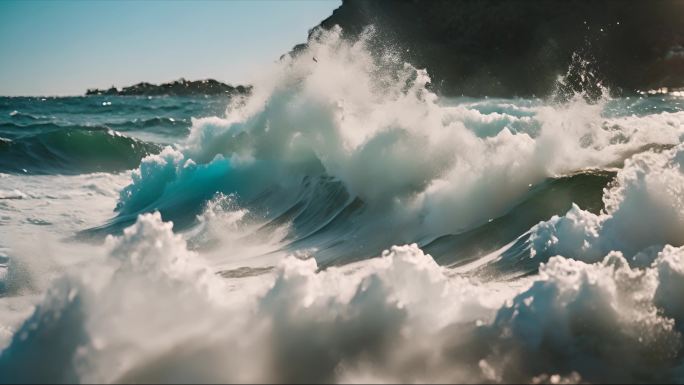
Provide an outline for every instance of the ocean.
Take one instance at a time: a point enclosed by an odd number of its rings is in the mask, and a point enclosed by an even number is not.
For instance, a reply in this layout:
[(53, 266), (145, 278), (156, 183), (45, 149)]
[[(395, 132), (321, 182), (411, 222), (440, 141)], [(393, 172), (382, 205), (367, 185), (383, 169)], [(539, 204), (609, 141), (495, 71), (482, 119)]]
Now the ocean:
[(666, 90), (631, 96), (572, 94), (510, 99), (442, 97), (431, 91), (429, 73), (387, 57), (374, 57), (362, 41), (348, 43), (333, 31), (312, 43), (305, 54), (285, 59), (255, 83), (253, 94), (245, 98), (112, 96), (0, 98), (0, 382), (603, 382), (684, 381), (684, 300), (684, 97)]

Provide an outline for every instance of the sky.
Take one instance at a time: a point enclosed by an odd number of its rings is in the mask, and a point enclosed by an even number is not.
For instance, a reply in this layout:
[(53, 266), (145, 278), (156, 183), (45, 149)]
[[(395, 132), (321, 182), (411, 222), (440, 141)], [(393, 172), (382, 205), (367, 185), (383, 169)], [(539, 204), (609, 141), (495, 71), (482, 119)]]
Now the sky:
[(81, 95), (89, 88), (123, 87), (142, 81), (157, 83), (183, 78), (190, 80), (212, 78), (237, 85), (248, 83), (259, 69), (271, 64), (295, 45), (306, 41), (308, 30), (328, 16), (341, 4), (341, 0), (235, 0), (213, 1), (134, 1), (130, 0), (108, 1), (72, 1), (0, 0), (0, 95)]

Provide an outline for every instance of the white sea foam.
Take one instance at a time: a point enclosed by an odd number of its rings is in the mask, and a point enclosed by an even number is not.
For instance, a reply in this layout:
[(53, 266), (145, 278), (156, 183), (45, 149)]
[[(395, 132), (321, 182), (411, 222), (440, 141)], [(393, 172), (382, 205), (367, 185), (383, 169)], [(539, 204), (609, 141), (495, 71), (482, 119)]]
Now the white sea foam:
[(623, 169), (619, 171), (614, 186), (604, 193), (605, 212), (599, 215), (585, 211), (575, 206), (564, 216), (557, 216), (536, 226), (531, 232), (532, 255), (548, 256), (559, 254), (588, 261), (596, 261), (611, 250), (621, 251), (631, 258), (638, 264), (649, 263), (653, 259), (654, 249), (659, 250), (664, 244), (684, 245), (684, 145), (680, 145), (672, 149), (659, 152), (649, 152), (637, 155), (627, 161)]
[(117, 175), (100, 173), (72, 176), (48, 175), (1, 175), (3, 189), (21, 192), (22, 199), (10, 199), (0, 200), (0, 348), (5, 348), (16, 329), (20, 327), (55, 278), (60, 276), (71, 267), (89, 260), (97, 247), (78, 244), (69, 239), (78, 231), (85, 227), (99, 225), (109, 218), (120, 189), (131, 181), (126, 174)]
[(19, 190), (17, 189), (13, 189), (15, 190), (0, 190), (0, 199), (25, 199), (29, 196)]
[[(262, 381), (529, 381), (540, 376), (555, 374), (596, 381), (619, 378), (625, 380), (670, 379), (667, 370), (676, 364), (681, 341), (677, 328), (684, 314), (673, 293), (683, 283), (684, 250), (667, 246), (646, 269), (633, 269), (617, 251), (594, 265), (557, 256), (541, 266), (539, 277), (513, 284), (485, 283), (448, 274), (414, 245), (392, 247), (382, 257), (319, 272), (314, 259), (285, 258), (274, 272), (256, 277), (226, 280), (212, 273), (201, 256), (186, 249), (184, 241), (157, 214), (142, 216), (123, 236), (108, 240), (109, 257), (99, 256), (93, 263), (57, 282), (0, 358), (0, 367), (8, 380), (62, 380), (91, 382), (144, 381), (164, 382), (180, 379), (203, 382)], [(40, 371), (25, 370), (38, 358), (45, 363)]]
[[(590, 105), (579, 97), (564, 105), (537, 103), (515, 109), (508, 103), (443, 104), (425, 85), (431, 80), (425, 71), (371, 56), (363, 39), (352, 44), (339, 38), (339, 29), (321, 35), (303, 55), (285, 61), (272, 73), (256, 84), (254, 97), (222, 118), (195, 119), (187, 142), (182, 149), (169, 149), (144, 161), (140, 171), (144, 176), (135, 180), (122, 197), (122, 205), (139, 208), (134, 202), (142, 200), (152, 207), (163, 208), (177, 191), (194, 191), (205, 200), (208, 193), (218, 190), (244, 197), (274, 186), (292, 191), (304, 175), (326, 174), (342, 181), (349, 192), (397, 223), (416, 237), (462, 231), (504, 214), (532, 186), (545, 178), (586, 168), (612, 165), (649, 144), (677, 145), (684, 132), (684, 112), (642, 116), (604, 116), (605, 100)], [(196, 180), (206, 183), (198, 189)]]
[[(3, 177), (3, 189), (18, 189), (33, 198), (2, 201), (14, 231), (0, 240), (11, 245), (9, 277), (22, 265), (28, 277), (40, 277), (34, 287), (0, 298), (0, 382), (578, 382), (582, 381), (681, 382), (684, 309), (679, 293), (684, 287), (684, 191), (683, 114), (613, 115), (606, 113), (607, 99), (591, 105), (580, 98), (561, 105), (538, 101), (483, 101), (441, 100), (427, 89), (428, 73), (395, 61), (371, 57), (363, 39), (355, 43), (344, 42), (336, 30), (319, 36), (302, 55), (286, 60), (256, 84), (254, 96), (225, 116), (194, 120), (187, 143), (146, 158), (129, 182), (127, 175)], [(269, 228), (259, 220), (280, 213), (298, 199), (303, 177), (328, 175), (365, 203), (375, 223), (350, 222), (357, 232), (382, 240), (459, 232), (507, 212), (536, 182), (586, 167), (623, 167), (604, 195), (605, 212), (595, 215), (575, 205), (568, 213), (540, 223), (529, 232), (533, 260), (540, 262), (538, 274), (503, 283), (443, 268), (414, 244), (393, 247), (364, 261), (322, 269), (315, 248), (292, 252), (283, 245), (291, 224), (285, 221)], [(55, 240), (83, 227), (101, 224), (118, 197), (118, 214), (138, 219), (120, 235), (108, 237), (104, 247)], [(193, 227), (175, 232), (159, 213), (136, 215), (155, 210), (173, 214), (195, 205), (200, 207)], [(28, 217), (42, 218), (59, 230), (54, 235), (22, 221)], [(265, 191), (274, 191), (266, 209), (247, 206)], [(47, 245), (17, 235), (27, 229)], [(478, 267), (501, 260), (490, 254)]]

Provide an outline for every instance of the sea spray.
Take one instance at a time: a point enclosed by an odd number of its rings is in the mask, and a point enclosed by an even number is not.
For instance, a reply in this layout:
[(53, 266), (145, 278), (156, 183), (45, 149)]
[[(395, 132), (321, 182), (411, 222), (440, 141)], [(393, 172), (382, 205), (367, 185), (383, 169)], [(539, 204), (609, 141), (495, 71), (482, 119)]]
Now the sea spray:
[[(0, 382), (610, 382), (682, 382), (682, 305), (678, 293), (684, 283), (684, 251), (682, 247), (682, 102), (675, 97), (624, 99), (571, 97), (566, 101), (442, 98), (430, 91), (428, 73), (385, 55), (372, 55), (363, 39), (348, 43), (336, 29), (313, 38), (309, 49), (278, 64), (258, 82), (250, 99), (233, 102), (225, 115), (209, 117), (196, 100), (114, 99), (112, 105), (93, 104), (96, 99), (58, 101), (71, 109), (114, 108), (124, 103), (126, 114), (192, 110), (181, 118), (192, 124), (187, 139), (178, 144), (170, 120), (154, 120), (156, 144), (174, 143), (127, 172), (63, 176), (53, 170), (44, 175), (0, 174), (2, 189), (10, 199), (0, 199), (0, 247), (8, 258), (10, 289), (0, 293)], [(20, 100), (3, 119), (49, 121), (30, 100)], [(146, 136), (128, 115), (120, 129), (141, 140)], [(25, 267), (26, 275), (11, 275), (15, 266)], [(116, 123), (112, 116), (97, 112), (109, 124)]]
[(534, 227), (531, 232), (532, 256), (541, 258), (556, 254), (592, 262), (597, 260), (610, 251), (621, 251), (627, 256), (635, 259), (634, 263), (650, 263), (648, 256), (666, 244), (678, 246), (684, 245), (684, 170), (682, 161), (684, 157), (684, 147), (680, 145), (675, 148), (659, 152), (648, 152), (637, 155), (627, 161), (623, 169), (618, 172), (614, 187), (605, 191), (604, 198), (606, 211), (598, 215), (584, 211), (575, 205), (565, 216), (553, 218)]
[[(349, 231), (334, 233), (337, 239), (363, 239), (362, 249), (354, 252), (343, 246), (332, 254), (354, 253), (355, 258), (373, 256), (389, 245), (427, 240), (443, 235), (462, 233), (501, 216), (525, 198), (530, 186), (580, 169), (610, 167), (651, 144), (670, 145), (679, 143), (684, 116), (681, 112), (650, 116), (648, 125), (636, 116), (604, 116), (603, 111), (611, 101), (605, 98), (590, 104), (578, 96), (567, 103), (547, 105), (539, 101), (519, 107), (506, 102), (456, 103), (440, 99), (425, 87), (430, 80), (426, 72), (411, 67), (386, 64), (387, 56), (376, 57), (368, 52), (364, 39), (351, 43), (340, 38), (338, 29), (318, 35), (306, 52), (284, 61), (256, 87), (251, 100), (229, 112), (225, 119), (211, 118), (195, 120), (187, 141), (180, 149), (165, 149), (162, 156), (145, 159), (132, 185), (125, 189), (118, 209), (129, 224), (137, 213), (160, 209), (163, 216), (184, 227), (192, 222), (176, 215), (181, 212), (197, 213), (214, 193), (234, 194), (238, 203), (263, 215), (267, 221), (276, 219), (302, 205), (308, 180), (330, 178), (331, 183), (341, 183), (349, 198), (339, 200), (321, 224), (330, 223), (356, 198), (359, 207), (349, 214), (360, 225)], [(392, 238), (377, 238), (389, 232)], [(293, 239), (311, 234), (294, 234)], [(324, 243), (325, 236), (313, 242)]]

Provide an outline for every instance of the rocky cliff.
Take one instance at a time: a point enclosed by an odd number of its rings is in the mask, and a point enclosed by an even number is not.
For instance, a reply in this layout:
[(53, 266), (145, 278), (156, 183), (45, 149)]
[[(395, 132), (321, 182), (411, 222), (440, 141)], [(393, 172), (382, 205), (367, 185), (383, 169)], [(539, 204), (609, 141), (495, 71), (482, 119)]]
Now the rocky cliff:
[[(433, 79), (433, 87), (448, 95), (491, 96), (545, 96), (555, 89), (558, 76), (566, 73), (575, 59), (582, 61), (587, 73), (595, 73), (596, 79), (575, 75), (575, 82), (601, 81), (615, 93), (629, 93), (656, 88), (684, 86), (684, 1), (678, 0), (343, 0), (343, 4), (317, 27), (327, 29), (339, 24), (347, 37), (354, 38), (368, 25), (375, 25), (375, 43), (395, 47), (411, 63), (418, 67), (427, 68)], [(584, 87), (588, 84), (574, 84), (573, 87)]]

